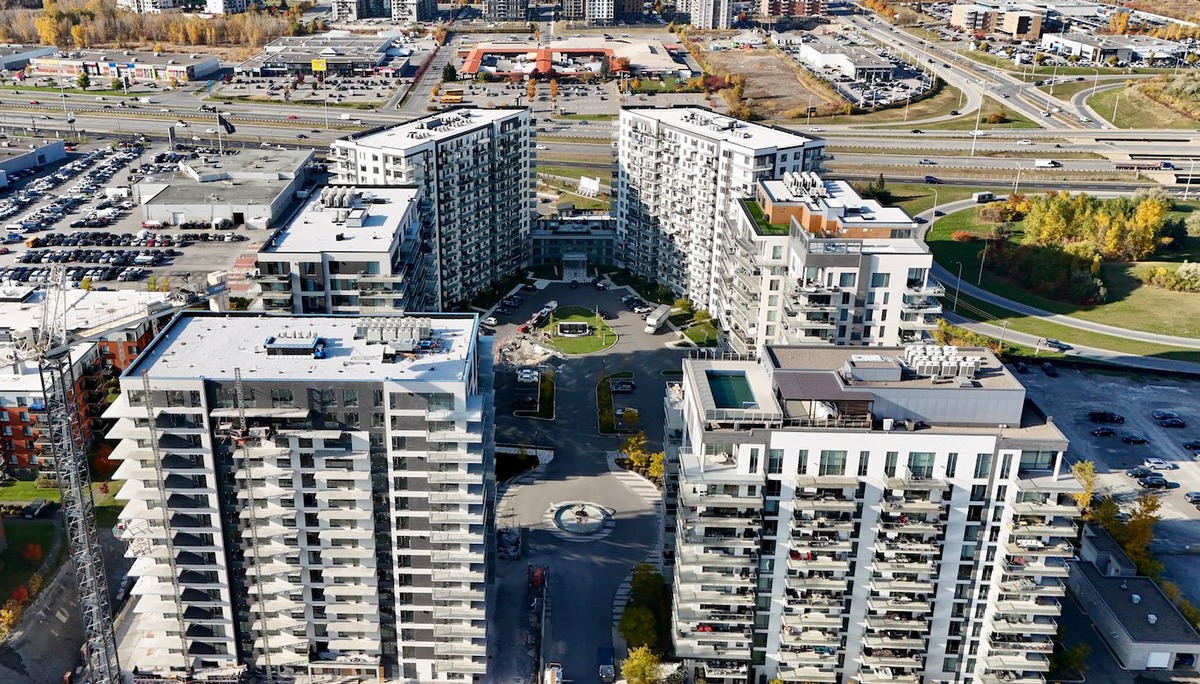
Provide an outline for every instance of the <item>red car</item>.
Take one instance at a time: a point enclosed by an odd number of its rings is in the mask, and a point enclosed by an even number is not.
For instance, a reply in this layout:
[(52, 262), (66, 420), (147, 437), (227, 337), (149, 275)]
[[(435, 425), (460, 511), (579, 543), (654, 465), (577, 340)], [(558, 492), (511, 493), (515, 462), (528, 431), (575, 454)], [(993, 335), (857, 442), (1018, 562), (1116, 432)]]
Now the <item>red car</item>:
[(38, 105), (39, 103), (39, 101), (35, 100), (31, 100), (29, 103), (32, 105)]
[(287, 118), (289, 120), (295, 120), (299, 118), (295, 115), (288, 115)]

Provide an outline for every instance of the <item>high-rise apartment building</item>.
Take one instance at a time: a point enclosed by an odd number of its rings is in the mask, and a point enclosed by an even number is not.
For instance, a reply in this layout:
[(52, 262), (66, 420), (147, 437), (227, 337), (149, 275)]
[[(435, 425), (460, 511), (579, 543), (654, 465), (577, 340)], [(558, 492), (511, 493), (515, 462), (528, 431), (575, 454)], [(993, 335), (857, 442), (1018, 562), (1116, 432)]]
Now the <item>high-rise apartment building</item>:
[(486, 19), (491, 22), (528, 21), (529, 17), (529, 0), (487, 0), (484, 4), (484, 14)]
[(731, 0), (683, 0), (677, 6), (677, 14), (684, 16), (692, 27), (707, 30), (722, 30), (731, 28), (733, 17), (732, 4)]
[(436, 0), (334, 0), (331, 6), (333, 18), (340, 21), (352, 21), (369, 18), (389, 18), (393, 20), (407, 22), (430, 21), (436, 18), (437, 12)]
[(176, 11), (179, 7), (178, 0), (117, 0), (116, 7), (141, 14), (158, 14)]
[(936, 296), (945, 290), (929, 278), (933, 255), (916, 234), (918, 224), (902, 210), (860, 197), (847, 182), (820, 179), (814, 172), (788, 172), (779, 180), (758, 180), (753, 196), (738, 200), (718, 233), (725, 236), (716, 258), (716, 307), (710, 310), (720, 325), (723, 345), (741, 355), (755, 355), (763, 344), (810, 344), (815, 342), (883, 346), (920, 341), (933, 329), (942, 310)]
[(430, 255), (421, 249), (422, 242), (432, 236), (430, 203), (422, 198), (422, 190), (411, 187), (380, 187), (328, 186), (311, 195), (307, 202), (265, 241), (258, 254), (257, 269), (249, 275), (257, 287), (252, 291), (261, 298), (267, 312), (374, 314), (441, 310), (433, 280), (427, 276), (435, 270)]
[(492, 338), (479, 337), (475, 316), (449, 315), (375, 317), (209, 314), (186, 312), (173, 320), (121, 379), (121, 397), (106, 414), (117, 421), (109, 436), (121, 439), (111, 457), (122, 462), (116, 477), (122, 480), (120, 526), (134, 558), (133, 617), (121, 640), (122, 660), (147, 673), (213, 672), (243, 667), (313, 675), (320, 681), (350, 677), (426, 682), (468, 681), (486, 675), (493, 480)]
[(210, 14), (237, 14), (247, 12), (248, 0), (206, 0), (205, 11)]
[(467, 301), (526, 263), (534, 194), (530, 152), (532, 142), (528, 108), (463, 109), (411, 121), (391, 128), (358, 134), (333, 142), (330, 155), (338, 183), (347, 185), (416, 186), (432, 204), (432, 253), (438, 297), (442, 305), (449, 308)]
[(760, 11), (763, 15), (773, 17), (806, 17), (821, 16), (825, 11), (825, 0), (760, 0)]
[(709, 311), (715, 311), (718, 303), (717, 253), (732, 246), (726, 230), (726, 216), (736, 209), (737, 200), (752, 196), (756, 180), (779, 178), (785, 173), (817, 170), (824, 152), (824, 141), (779, 128), (744, 122), (697, 107), (654, 108), (622, 107), (618, 127), (618, 171), (615, 185), (618, 261), (637, 275), (665, 284)]
[(1079, 513), (1069, 494), (1081, 490), (1062, 462), (1068, 440), (1026, 397), (1024, 388), (987, 349), (920, 346), (866, 350), (818, 346), (767, 347), (760, 361), (689, 358), (667, 400), (668, 463), (674, 599), (672, 630), (675, 652), (698, 678), (717, 684), (781, 678), (785, 681), (880, 684), (952, 681), (1038, 684), (1047, 670), (1076, 529), (1071, 519)]

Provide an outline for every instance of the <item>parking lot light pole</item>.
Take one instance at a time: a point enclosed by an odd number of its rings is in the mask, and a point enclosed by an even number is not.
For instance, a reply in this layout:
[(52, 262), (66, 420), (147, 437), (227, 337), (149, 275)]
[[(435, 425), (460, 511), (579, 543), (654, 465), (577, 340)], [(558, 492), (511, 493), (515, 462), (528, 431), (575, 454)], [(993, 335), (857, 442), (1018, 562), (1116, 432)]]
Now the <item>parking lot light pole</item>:
[(959, 261), (958, 263), (958, 275), (956, 279), (956, 283), (953, 307), (953, 311), (957, 311), (961, 282), (963, 266), (963, 262)]

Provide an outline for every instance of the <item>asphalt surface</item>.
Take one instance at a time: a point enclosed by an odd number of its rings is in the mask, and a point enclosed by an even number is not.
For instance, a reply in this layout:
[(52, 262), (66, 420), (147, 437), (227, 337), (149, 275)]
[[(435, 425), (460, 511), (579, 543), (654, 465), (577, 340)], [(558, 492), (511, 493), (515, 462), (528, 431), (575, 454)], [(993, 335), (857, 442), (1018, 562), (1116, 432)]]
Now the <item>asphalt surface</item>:
[[(650, 505), (609, 472), (606, 454), (619, 448), (618, 436), (598, 434), (595, 384), (606, 372), (633, 371), (638, 388), (633, 394), (619, 395), (621, 405), (636, 407), (640, 413), (639, 426), (647, 432), (648, 449), (661, 450), (664, 386), (667, 380), (660, 372), (678, 368), (685, 352), (665, 347), (675, 336), (670, 332), (646, 335), (642, 319), (625, 308), (618, 299), (624, 292), (600, 292), (585, 284), (574, 290), (558, 283), (531, 295), (497, 331), (497, 347), (516, 330), (516, 322), (524, 320), (551, 298), (563, 306), (599, 307), (619, 316), (609, 323), (621, 338), (612, 348), (592, 355), (567, 358), (556, 375), (556, 420), (548, 421), (515, 417), (508, 407), (516, 384), (512, 369), (497, 366), (497, 443), (554, 448), (555, 457), (533, 483), (515, 486), (497, 506), (497, 526), (522, 526), (525, 530), (524, 555), (519, 561), (499, 561), (498, 603), (493, 630), (496, 639), (492, 681), (508, 684), (528, 680), (533, 662), (525, 642), (529, 629), (525, 585), (529, 564), (549, 567), (550, 615), (544, 647), (546, 659), (562, 663), (566, 680), (592, 681), (595, 675), (597, 647), (613, 645), (612, 606), (616, 590), (635, 565), (656, 551), (659, 524)], [(615, 528), (609, 537), (593, 542), (569, 542), (537, 528), (551, 505), (584, 500), (615, 510)]]

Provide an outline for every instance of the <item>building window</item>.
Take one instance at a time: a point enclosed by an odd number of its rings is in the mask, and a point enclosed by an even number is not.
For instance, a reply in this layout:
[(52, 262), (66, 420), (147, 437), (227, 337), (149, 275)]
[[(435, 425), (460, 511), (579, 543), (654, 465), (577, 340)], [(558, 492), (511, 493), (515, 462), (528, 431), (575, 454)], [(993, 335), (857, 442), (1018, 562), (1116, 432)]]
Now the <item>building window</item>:
[(797, 474), (803, 475), (807, 473), (807, 462), (808, 450), (800, 450), (798, 454), (797, 469)]
[(958, 457), (958, 453), (949, 453), (948, 456), (946, 468), (946, 477), (951, 478), (955, 476)]
[(1021, 451), (1019, 466), (1020, 471), (1041, 470), (1049, 470), (1053, 468), (1057, 452), (1053, 451)]
[(974, 478), (979, 479), (987, 478), (990, 472), (993, 454), (989, 453), (977, 454), (977, 458), (975, 467)]
[(782, 474), (783, 450), (779, 449), (768, 449), (768, 455), (767, 474)]
[(357, 390), (343, 390), (342, 405), (348, 408), (353, 408), (358, 406), (358, 395)]
[(871, 275), (871, 288), (888, 287), (890, 283), (890, 273), (875, 273)]
[(898, 452), (890, 451), (886, 453), (884, 470), (887, 477), (895, 477), (898, 458)]
[(295, 407), (292, 389), (270, 389), (271, 400), (273, 408), (288, 407)]
[(823, 450), (820, 455), (819, 475), (824, 476), (841, 476), (845, 474), (846, 457), (847, 451), (837, 451)]
[(861, 477), (865, 477), (868, 473), (870, 451), (861, 451), (860, 454), (858, 466), (858, 475)]
[(911, 452), (908, 456), (908, 468), (910, 476), (914, 478), (927, 479), (933, 476), (934, 453), (930, 452)]
[(842, 273), (839, 277), (839, 286), (843, 288), (851, 288), (855, 287), (856, 279), (856, 273)]

